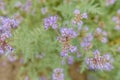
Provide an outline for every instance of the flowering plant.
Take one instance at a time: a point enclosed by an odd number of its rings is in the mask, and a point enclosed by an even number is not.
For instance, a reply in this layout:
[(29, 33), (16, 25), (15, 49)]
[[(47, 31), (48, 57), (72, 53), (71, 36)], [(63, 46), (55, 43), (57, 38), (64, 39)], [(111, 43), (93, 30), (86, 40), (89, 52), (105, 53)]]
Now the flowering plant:
[[(1, 13), (0, 22), (0, 56), (7, 54), (8, 58), (10, 54), (15, 54), (18, 58), (10, 57), (10, 61), (14, 62), (14, 60), (22, 60), (22, 65), (18, 76), (18, 80), (120, 80), (119, 74), (120, 68), (119, 62), (120, 44), (119, 40), (120, 32), (119, 33), (120, 27), (120, 9), (119, 5), (120, 1), (118, 0), (61, 0), (53, 0), (49, 1), (45, 0), (20, 0), (16, 1), (12, 0), (10, 1), (4, 0), (6, 1), (0, 0), (0, 15)], [(12, 28), (17, 28), (16, 30), (12, 30)], [(22, 76), (23, 74), (27, 77)]]

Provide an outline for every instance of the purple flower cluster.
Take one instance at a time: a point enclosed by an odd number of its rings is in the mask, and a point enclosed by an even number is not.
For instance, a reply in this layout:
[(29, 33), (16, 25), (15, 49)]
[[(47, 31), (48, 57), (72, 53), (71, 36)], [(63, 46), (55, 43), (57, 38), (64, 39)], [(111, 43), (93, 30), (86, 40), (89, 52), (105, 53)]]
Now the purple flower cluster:
[(46, 7), (42, 7), (41, 10), (41, 12), (43, 15), (47, 13), (48, 12), (48, 8)]
[(18, 12), (14, 14), (13, 17), (16, 21), (18, 24), (18, 25), (23, 21), (23, 17), (21, 16), (19, 12)]
[(54, 69), (52, 77), (52, 80), (64, 80), (64, 78), (63, 69), (61, 68), (58, 68)]
[(113, 4), (117, 1), (115, 0), (106, 0), (106, 6), (108, 6)]
[(120, 52), (120, 47), (118, 47), (117, 50), (117, 52)]
[(61, 56), (68, 56), (68, 52), (69, 52), (73, 53), (77, 51), (77, 47), (76, 46), (72, 46), (70, 43), (71, 39), (75, 38), (76, 36), (77, 38), (77, 33), (71, 28), (62, 28), (60, 31), (61, 35), (62, 36), (57, 39), (62, 43), (62, 49)]
[(99, 51), (97, 50), (96, 49), (93, 53), (93, 58), (86, 58), (86, 62), (89, 67), (89, 69), (94, 70), (108, 70), (108, 71), (112, 69), (113, 69), (113, 67), (111, 63), (113, 62), (113, 59), (112, 59), (110, 54), (109, 53), (105, 54), (102, 56), (101, 56)]
[(82, 19), (85, 19), (83, 18), (87, 19), (88, 17), (87, 13), (80, 14), (80, 13), (79, 9), (75, 9), (74, 12), (75, 17), (72, 21), (73, 24), (77, 24), (79, 29), (80, 27), (81, 29), (81, 27), (83, 23)]
[(68, 56), (67, 58), (68, 64), (73, 64), (74, 60), (73, 56)]
[[(66, 59), (68, 62), (68, 64), (72, 64), (74, 60), (72, 56), (68, 55), (69, 51), (70, 53), (74, 53), (77, 52), (78, 49), (77, 46), (75, 46), (71, 45), (71, 40), (75, 38), (76, 36), (77, 38), (77, 33), (71, 28), (61, 28), (60, 31), (61, 36), (57, 38), (59, 39), (58, 40), (62, 43), (62, 47), (61, 56), (66, 58)], [(66, 62), (61, 62), (64, 63)], [(64, 61), (64, 60), (63, 59), (63, 61)]]
[(46, 30), (51, 27), (53, 28), (51, 29), (57, 29), (58, 26), (57, 21), (58, 17), (56, 16), (51, 16), (49, 17), (44, 19), (44, 26)]
[(87, 50), (91, 48), (92, 46), (93, 35), (90, 33), (89, 32), (85, 38), (84, 36), (82, 43), (81, 41), (80, 46), (84, 48), (84, 50)]
[(8, 55), (7, 57), (9, 61), (9, 62), (13, 62), (17, 60), (17, 56), (12, 54)]
[(76, 37), (77, 35), (77, 33), (71, 28), (61, 28), (60, 32), (62, 37), (68, 37), (68, 39), (71, 39)]
[(115, 16), (114, 15), (113, 20), (116, 24), (115, 28), (116, 30), (120, 30), (120, 8), (117, 12), (117, 16)]
[(14, 6), (15, 8), (19, 8), (20, 10), (25, 12), (26, 13), (30, 13), (32, 8), (32, 4), (33, 4), (32, 0), (26, 0), (26, 3), (24, 4), (20, 1), (16, 2)]
[(13, 19), (2, 17), (0, 17), (0, 54), (2, 54), (6, 53), (7, 54), (11, 52), (12, 50), (13, 52), (13, 50), (12, 46), (9, 45), (6, 40), (12, 36), (11, 31), (12, 28), (16, 28), (18, 25), (18, 23)]
[(0, 10), (4, 10), (5, 8), (5, 2), (4, 4), (3, 0), (0, 0)]
[(32, 0), (26, 0), (26, 2), (23, 6), (22, 8), (24, 12), (25, 11), (27, 13), (29, 13), (31, 11), (32, 5)]
[(95, 31), (94, 35), (95, 37), (96, 38), (102, 42), (103, 43), (107, 43), (108, 42), (107, 35), (108, 37), (108, 33), (100, 28), (98, 27)]

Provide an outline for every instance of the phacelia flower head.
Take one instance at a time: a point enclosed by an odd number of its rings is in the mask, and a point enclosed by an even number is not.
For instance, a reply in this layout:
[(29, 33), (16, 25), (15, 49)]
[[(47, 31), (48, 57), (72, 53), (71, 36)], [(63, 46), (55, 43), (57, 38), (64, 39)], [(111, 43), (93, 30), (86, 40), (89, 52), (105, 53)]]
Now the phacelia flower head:
[(108, 70), (108, 71), (112, 69), (113, 69), (113, 67), (111, 63), (113, 62), (113, 59), (112, 59), (110, 54), (107, 53), (107, 54), (101, 56), (101, 52), (100, 54), (99, 50), (95, 50), (93, 53), (93, 58), (86, 58), (86, 62), (89, 68), (89, 69), (94, 70)]
[(41, 7), (41, 12), (42, 14), (46, 14), (48, 12), (48, 8), (47, 7), (43, 7), (42, 9)]
[(5, 2), (2, 1), (4, 0), (0, 0), (0, 10), (4, 10), (5, 8)]
[(53, 28), (51, 29), (57, 29), (58, 25), (57, 23), (58, 17), (56, 16), (51, 16), (49, 17), (44, 19), (44, 26), (46, 30), (51, 27)]
[(71, 46), (69, 49), (71, 53), (77, 52), (77, 48), (78, 50), (77, 46)]
[(64, 80), (64, 78), (63, 69), (61, 68), (58, 68), (54, 69), (52, 77), (52, 80)]
[(68, 64), (73, 64), (74, 60), (73, 56), (68, 56), (67, 58)]
[(117, 1), (115, 0), (106, 0), (106, 6), (108, 6), (113, 4)]
[(116, 23), (115, 29), (117, 30), (120, 30), (120, 8), (117, 12), (117, 16), (115, 16), (111, 19)]
[(83, 13), (81, 14), (79, 10), (80, 9), (75, 9), (74, 12), (75, 17), (72, 21), (73, 24), (77, 24), (79, 28), (80, 27), (81, 27), (83, 23), (82, 19), (85, 19), (83, 18), (87, 19), (88, 17), (87, 13)]
[(5, 29), (6, 28), (8, 30), (12, 28), (14, 28), (18, 27), (18, 24), (15, 19), (6, 18), (2, 17), (1, 21), (3, 21), (1, 23), (3, 28)]
[(14, 6), (16, 8), (22, 8), (22, 3), (19, 1), (17, 1)]
[(87, 34), (87, 36), (83, 38), (83, 40), (80, 44), (81, 48), (82, 47), (86, 50), (90, 49), (92, 47), (92, 43), (93, 37), (91, 33)]
[(26, 13), (30, 13), (32, 6), (33, 3), (32, 0), (26, 0), (26, 3), (22, 6), (22, 10), (26, 12)]
[(94, 37), (101, 41), (103, 43), (107, 43), (108, 41), (108, 37), (107, 39), (108, 33), (107, 32), (98, 27), (99, 28), (96, 28), (94, 35)]
[(13, 17), (16, 21), (16, 22), (18, 25), (23, 21), (23, 17), (21, 16), (19, 12), (18, 12), (14, 14)]
[(69, 39), (74, 38), (78, 35), (77, 34), (72, 28), (61, 28), (60, 30), (61, 36), (71, 38)]
[(6, 40), (11, 37), (12, 37), (11, 30), (12, 28), (16, 28), (18, 26), (17, 22), (13, 19), (8, 18), (4, 17), (0, 17), (0, 27), (1, 25), (0, 30), (0, 54), (6, 53), (7, 54), (12, 53), (14, 49), (13, 49), (11, 45), (10, 46)]
[(77, 37), (77, 33), (71, 28), (61, 28), (60, 31), (61, 36), (57, 38), (59, 39), (58, 40), (62, 43), (62, 48), (61, 55), (63, 56), (67, 56), (68, 54), (68, 52), (74, 53), (77, 52), (77, 46), (72, 46), (71, 43), (70, 43), (73, 38)]

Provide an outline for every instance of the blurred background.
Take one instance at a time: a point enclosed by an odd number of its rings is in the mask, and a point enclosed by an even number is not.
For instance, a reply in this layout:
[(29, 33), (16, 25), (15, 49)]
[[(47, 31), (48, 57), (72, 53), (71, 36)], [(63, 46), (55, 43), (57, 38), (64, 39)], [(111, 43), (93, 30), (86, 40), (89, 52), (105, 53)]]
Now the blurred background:
[[(60, 80), (120, 80), (120, 63), (119, 65), (120, 60), (119, 56), (120, 50), (120, 6), (120, 0), (0, 0), (0, 55), (0, 80), (54, 80), (52, 76), (54, 69), (59, 68), (63, 68), (64, 70), (64, 79), (57, 79)], [(74, 61), (70, 65), (68, 60), (60, 56), (61, 49), (61, 45), (63, 45), (58, 41), (57, 40), (58, 36), (60, 36), (60, 29), (64, 27), (74, 28), (76, 32), (80, 29), (75, 26), (77, 25), (73, 26), (72, 21), (72, 20), (77, 19), (75, 18), (82, 20), (83, 24), (82, 25), (82, 30), (84, 31), (78, 32), (79, 36), (74, 40), (70, 43), (77, 46), (80, 46), (80, 43), (86, 31), (91, 32), (93, 35), (95, 31), (99, 26), (103, 31), (106, 31), (108, 35), (107, 37), (107, 41), (105, 40), (100, 40), (101, 37), (97, 39), (96, 39), (92, 42), (93, 46), (91, 47), (89, 51), (85, 51), (83, 48), (79, 47), (78, 50), (81, 53), (72, 54), (72, 57), (74, 57)], [(89, 53), (96, 49), (98, 49), (102, 52), (100, 53), (103, 54), (107, 52), (111, 53), (111, 54), (114, 59), (113, 65), (114, 67), (115, 68), (110, 71), (106, 71), (90, 70), (87, 65), (85, 61), (86, 57), (91, 56)], [(44, 22), (45, 18), (49, 18), (51, 16), (57, 16), (58, 18), (57, 22), (58, 26), (57, 30), (51, 29), (46, 30), (45, 24)], [(7, 25), (8, 26), (12, 26), (12, 28), (8, 31), (12, 34), (5, 34), (5, 35), (1, 37), (2, 33), (3, 33), (2, 29), (3, 23)], [(75, 9), (78, 9), (80, 12), (80, 14), (85, 13), (87, 13), (88, 18), (86, 19), (82, 19), (81, 16), (77, 16), (74, 14)], [(66, 63), (65, 65), (61, 65), (61, 64), (64, 59)], [(7, 47), (7, 50), (5, 46), (5, 45), (9, 45), (12, 47)], [(15, 19), (16, 22), (15, 22), (11, 19)], [(8, 21), (11, 20), (11, 22)], [(4, 20), (6, 21), (1, 21)], [(108, 43), (103, 43), (106, 42)]]

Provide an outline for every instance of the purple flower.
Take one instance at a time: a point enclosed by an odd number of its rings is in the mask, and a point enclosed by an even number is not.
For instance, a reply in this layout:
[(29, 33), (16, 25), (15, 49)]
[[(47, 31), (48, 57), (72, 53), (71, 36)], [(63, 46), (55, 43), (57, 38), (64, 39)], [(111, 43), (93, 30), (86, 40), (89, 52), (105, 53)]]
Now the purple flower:
[(62, 65), (66, 64), (65, 59), (62, 59), (61, 63)]
[(18, 26), (18, 22), (17, 24), (16, 20), (8, 18), (2, 18), (2, 26), (7, 30), (11, 29), (12, 28), (16, 28)]
[(88, 16), (87, 13), (85, 13), (81, 14), (79, 9), (75, 9), (74, 12), (75, 18), (71, 21), (73, 22), (71, 23), (76, 25), (77, 23), (78, 29), (79, 30), (81, 30), (81, 28), (83, 24), (83, 23), (82, 19), (85, 18), (85, 19), (89, 17)]
[(42, 76), (41, 75), (40, 80), (46, 80), (48, 79), (44, 76)]
[(102, 42), (103, 43), (107, 43), (108, 41), (108, 37), (107, 39), (108, 33), (107, 32), (98, 27), (95, 31), (95, 35), (94, 33), (95, 37), (96, 38)]
[(77, 33), (71, 28), (61, 28), (60, 32), (61, 34), (61, 36), (71, 38), (69, 39), (74, 38), (77, 36)]
[(96, 50), (92, 53), (95, 55), (100, 55), (100, 51), (98, 50)]
[(69, 49), (71, 53), (77, 52), (77, 46), (71, 46)]
[(120, 52), (120, 47), (118, 47), (117, 51)]
[(26, 76), (24, 80), (30, 80), (28, 76)]
[(12, 28), (16, 28), (18, 25), (14, 19), (12, 19), (4, 17), (0, 17), (0, 27), (1, 25), (0, 30), (0, 43), (1, 41), (0, 50), (0, 54), (6, 53), (7, 54), (12, 53), (14, 49), (13, 50), (12, 46), (8, 45), (8, 42), (6, 40), (12, 36), (11, 31)]
[(80, 45), (82, 45), (80, 46), (85, 48), (85, 50), (89, 50), (87, 49), (91, 48), (92, 44), (91, 42), (93, 39), (93, 37), (91, 33), (90, 33), (88, 34), (87, 35), (87, 36), (83, 38), (83, 40)]
[(90, 41), (94, 40), (93, 39), (93, 35), (90, 33), (89, 32), (85, 38), (85, 40)]
[(74, 14), (80, 14), (80, 10), (79, 9), (75, 9), (74, 12)]
[(32, 5), (32, 0), (26, 0), (26, 3), (22, 6), (22, 10), (26, 12), (26, 13), (30, 13)]
[(67, 56), (68, 56), (68, 50), (63, 50), (60, 54), (62, 57)]
[(101, 32), (102, 34), (102, 29), (98, 27), (96, 30), (96, 33), (100, 34)]
[(67, 58), (68, 64), (73, 64), (74, 60), (75, 59), (71, 56), (68, 56)]
[(80, 58), (82, 55), (80, 52), (77, 52), (77, 58)]
[(106, 6), (108, 6), (114, 4), (116, 0), (106, 0)]
[(61, 68), (58, 68), (54, 69), (52, 77), (52, 80), (64, 80), (64, 78), (63, 69)]
[(23, 21), (23, 17), (21, 16), (19, 12), (18, 12), (14, 14), (13, 18), (14, 18), (16, 22), (14, 22), (18, 25), (17, 26)]
[(17, 57), (13, 55), (9, 55), (7, 56), (9, 61), (12, 62), (16, 61), (17, 59)]
[(88, 26), (85, 26), (83, 29), (83, 31), (88, 31), (89, 30)]
[(58, 26), (57, 21), (58, 17), (56, 16), (51, 16), (49, 17), (44, 19), (44, 26), (46, 30), (51, 27), (54, 29), (57, 29)]
[(109, 40), (105, 37), (102, 37), (101, 40), (102, 43), (107, 43), (108, 41)]
[(1, 34), (0, 36), (0, 40), (3, 41), (11, 37), (13, 35), (8, 31), (6, 32)]
[(85, 50), (88, 50), (92, 45), (92, 43), (87, 41), (83, 41), (83, 43), (82, 41), (80, 45), (82, 48), (83, 46)]
[(5, 2), (2, 1), (4, 0), (0, 0), (0, 10), (4, 10), (5, 8)]
[(14, 6), (16, 8), (21, 8), (22, 7), (22, 3), (19, 1), (17, 1)]
[(83, 13), (82, 15), (82, 19), (83, 18), (87, 19), (88, 17), (87, 13)]
[(8, 45), (4, 47), (6, 48), (6, 54), (12, 53), (14, 50), (14, 48), (12, 46)]
[(47, 7), (43, 7), (42, 9), (41, 7), (41, 12), (42, 14), (46, 14), (48, 12), (48, 8)]
[(4, 50), (0, 47), (0, 55), (4, 54)]
[(113, 62), (113, 57), (112, 59), (109, 53), (104, 54), (106, 55), (101, 56), (99, 51), (97, 50), (96, 49), (93, 53), (94, 56), (91, 58), (86, 58), (86, 64), (88, 65), (89, 69), (96, 70), (105, 70), (109, 71), (109, 70), (113, 69), (113, 67), (111, 63)]

